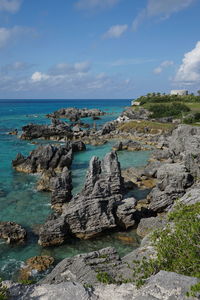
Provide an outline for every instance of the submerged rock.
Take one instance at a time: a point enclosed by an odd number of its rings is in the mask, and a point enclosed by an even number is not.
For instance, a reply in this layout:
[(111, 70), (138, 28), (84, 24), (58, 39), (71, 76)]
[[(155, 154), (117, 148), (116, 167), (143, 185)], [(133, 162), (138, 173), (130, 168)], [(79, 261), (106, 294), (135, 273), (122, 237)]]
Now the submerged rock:
[(25, 229), (21, 227), (22, 226), (14, 222), (0, 222), (0, 237), (1, 239), (5, 239), (8, 244), (15, 243), (22, 243), (25, 241), (27, 234)]
[(49, 267), (53, 265), (54, 261), (54, 258), (50, 256), (44, 255), (46, 256), (37, 256), (27, 259), (24, 266), (20, 271), (19, 279), (22, 280), (28, 280), (32, 277), (38, 273), (41, 273), (49, 269)]

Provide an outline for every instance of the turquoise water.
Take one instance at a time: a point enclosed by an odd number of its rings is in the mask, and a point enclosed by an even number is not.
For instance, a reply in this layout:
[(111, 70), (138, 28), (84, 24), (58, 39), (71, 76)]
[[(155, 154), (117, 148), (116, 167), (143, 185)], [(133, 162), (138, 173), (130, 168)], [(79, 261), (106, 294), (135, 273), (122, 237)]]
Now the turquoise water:
[[(15, 158), (17, 153), (20, 152), (26, 155), (36, 147), (28, 141), (19, 140), (16, 136), (6, 134), (16, 128), (20, 130), (22, 126), (31, 123), (38, 123), (42, 124), (50, 122), (44, 115), (59, 108), (76, 106), (75, 107), (99, 108), (110, 113), (97, 122), (97, 126), (116, 118), (123, 109), (130, 104), (130, 100), (88, 100), (90, 101), (82, 100), (67, 101), (59, 100), (48, 100), (6, 101), (0, 100), (0, 202), (0, 221), (13, 221), (19, 223), (27, 229), (28, 233), (28, 239), (25, 245), (7, 245), (0, 239), (0, 277), (8, 279), (15, 278), (17, 270), (23, 261), (30, 257), (37, 255), (51, 255), (58, 261), (63, 258), (111, 245), (116, 247), (121, 255), (126, 254), (138, 245), (138, 240), (134, 231), (127, 233), (115, 233), (90, 241), (85, 241), (73, 240), (65, 245), (59, 247), (44, 249), (37, 245), (37, 236), (33, 233), (37, 229), (37, 225), (43, 223), (50, 212), (50, 194), (36, 191), (35, 187), (37, 179), (37, 175), (28, 175), (16, 172), (12, 169), (11, 162)], [(113, 141), (101, 146), (93, 146), (87, 145), (87, 151), (75, 154), (72, 166), (73, 192), (74, 194), (80, 191), (83, 184), (86, 171), (91, 157), (95, 154), (101, 158), (112, 149)], [(122, 168), (145, 165), (149, 157), (150, 151), (138, 152), (129, 152), (123, 151), (118, 154)], [(127, 242), (126, 237), (130, 238), (132, 242)], [(93, 123), (90, 119), (84, 121)]]

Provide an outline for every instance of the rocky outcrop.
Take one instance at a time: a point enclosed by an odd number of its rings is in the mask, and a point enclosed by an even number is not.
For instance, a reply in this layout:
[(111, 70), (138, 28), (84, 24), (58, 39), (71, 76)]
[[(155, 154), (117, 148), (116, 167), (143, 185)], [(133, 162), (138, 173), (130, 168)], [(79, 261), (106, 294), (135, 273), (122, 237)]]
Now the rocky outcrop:
[(105, 135), (110, 133), (111, 132), (116, 130), (116, 122), (114, 121), (110, 121), (112, 122), (108, 122), (104, 124), (100, 132), (102, 135)]
[[(106, 230), (110, 230), (117, 227), (116, 214), (117, 206), (121, 204), (123, 206), (124, 202), (122, 202), (122, 195), (124, 188), (124, 183), (121, 174), (120, 165), (115, 152), (111, 152), (106, 155), (101, 162), (96, 156), (91, 159), (83, 190), (70, 201), (62, 206), (62, 215), (58, 216), (44, 224), (41, 229), (39, 236), (40, 236), (39, 241), (40, 245), (46, 246), (51, 244), (55, 244), (58, 235), (58, 244), (62, 243), (69, 234), (82, 239), (87, 239), (95, 236)], [(120, 218), (123, 218), (125, 223), (125, 217), (127, 217), (127, 222), (133, 222), (125, 224), (129, 227), (135, 222), (131, 218), (131, 213), (134, 211), (128, 212), (126, 207), (124, 207), (124, 216)], [(131, 204), (129, 204), (130, 209)]]
[(75, 123), (78, 119), (82, 118), (91, 117), (98, 117), (107, 114), (99, 109), (93, 109), (81, 108), (81, 109), (71, 107), (73, 108), (63, 108), (56, 111), (52, 113), (47, 115), (47, 117), (54, 118), (67, 118), (74, 122), (75, 120)]
[(31, 152), (29, 156), (25, 157), (21, 154), (18, 154), (16, 158), (12, 163), (14, 168), (18, 171), (28, 173), (42, 173), (43, 171), (52, 170), (57, 170), (61, 171), (65, 167), (70, 167), (70, 166), (72, 162), (72, 146), (67, 143), (66, 145), (62, 146), (56, 146), (48, 144), (49, 145), (40, 146)]
[(126, 150), (131, 151), (135, 151), (148, 150), (148, 148), (143, 145), (139, 142), (137, 141), (129, 140), (127, 141), (121, 141), (115, 144), (112, 148), (115, 152), (116, 151)]
[(21, 136), (21, 139), (26, 140), (38, 139), (39, 138), (45, 139), (60, 140), (60, 139), (71, 140), (73, 137), (73, 133), (69, 124), (56, 119), (52, 119), (52, 125), (29, 124), (21, 128), (23, 132)]
[(83, 190), (76, 196), (66, 206), (63, 213), (66, 221), (70, 228), (72, 234), (73, 234), (77, 237), (86, 239), (96, 235), (107, 229), (112, 229), (116, 227), (114, 212), (114, 208), (117, 201), (122, 201), (123, 181), (121, 176), (120, 165), (115, 152), (108, 153), (101, 162), (96, 156), (91, 159), (89, 169), (87, 173), (86, 180)]
[(25, 229), (21, 227), (22, 226), (14, 222), (0, 222), (0, 239), (5, 239), (8, 244), (15, 243), (22, 243), (25, 241), (27, 234)]
[(142, 108), (136, 109), (138, 110), (131, 108), (133, 107), (130, 107), (128, 108), (121, 114), (120, 119), (125, 118), (125, 120), (148, 120), (150, 118), (150, 114), (152, 114), (146, 109)]
[(63, 204), (70, 201), (72, 197), (72, 192), (71, 194), (72, 189), (72, 185), (71, 174), (67, 167), (64, 167), (62, 173), (59, 175), (53, 178), (51, 183), (52, 187), (51, 204), (53, 209), (57, 211), (62, 211), (62, 208)]
[(168, 210), (172, 205), (176, 199), (182, 197), (186, 191), (186, 189), (190, 187), (193, 183), (193, 177), (188, 171), (184, 165), (180, 163), (175, 163), (173, 164), (165, 164), (160, 167), (157, 171), (157, 184), (155, 188), (151, 192), (148, 196), (150, 203), (149, 208), (154, 211), (160, 212), (161, 211)]
[(134, 198), (129, 198), (122, 200), (122, 202), (117, 206), (116, 215), (116, 221), (119, 226), (125, 229), (128, 229), (129, 227), (133, 227), (136, 223), (138, 219), (138, 213), (136, 209), (137, 200)]
[(41, 226), (39, 230), (39, 237), (38, 244), (44, 247), (54, 246), (63, 244), (69, 237), (69, 229), (65, 221), (64, 217), (62, 217), (55, 215), (51, 215), (47, 220), (44, 225)]
[(101, 250), (75, 256), (71, 258), (67, 258), (63, 260), (53, 269), (51, 273), (46, 276), (41, 282), (42, 283), (52, 284), (56, 284), (67, 281), (74, 281), (78, 282), (82, 284), (88, 284), (93, 285), (98, 283), (98, 274), (105, 272), (107, 273), (109, 277), (117, 279), (118, 275), (117, 276), (117, 271), (121, 266), (121, 260), (117, 252), (114, 248), (108, 247)]

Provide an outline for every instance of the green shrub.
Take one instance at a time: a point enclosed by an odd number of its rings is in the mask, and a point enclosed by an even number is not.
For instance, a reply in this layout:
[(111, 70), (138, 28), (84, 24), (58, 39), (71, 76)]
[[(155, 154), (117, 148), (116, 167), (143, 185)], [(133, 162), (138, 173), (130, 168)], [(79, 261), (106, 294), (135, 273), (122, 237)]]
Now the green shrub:
[(195, 123), (200, 121), (200, 113), (198, 112), (195, 113), (190, 115), (185, 118), (184, 119), (184, 123), (186, 124), (190, 124)]
[[(200, 278), (200, 246), (199, 248), (200, 240), (200, 221), (199, 217), (200, 213), (200, 203), (199, 203), (188, 206), (178, 205), (174, 211), (168, 215), (169, 221), (173, 221), (173, 226), (168, 225), (165, 229), (157, 230), (152, 234), (152, 242), (157, 252), (157, 257), (153, 259), (143, 259), (140, 263), (139, 261), (134, 273), (134, 277), (138, 287), (144, 283), (148, 277), (162, 270), (174, 272), (181, 274)], [(196, 290), (194, 292), (200, 291), (200, 286), (198, 285), (192, 288)]]
[(162, 104), (158, 104), (152, 105), (149, 107), (149, 111), (153, 112), (152, 113), (152, 118), (159, 118), (173, 116), (182, 116), (180, 115), (184, 112), (189, 112), (190, 110), (190, 108), (184, 104), (180, 103), (172, 103), (170, 104), (165, 104), (167, 105)]
[(149, 93), (145, 96), (142, 96), (135, 100), (136, 101), (140, 102), (141, 105), (148, 103), (157, 103), (176, 102), (185, 102), (189, 103), (200, 102), (200, 97), (199, 95), (197, 96), (191, 94), (189, 95), (179, 96), (181, 95), (166, 95), (158, 93)]
[(102, 283), (107, 284), (115, 283), (114, 279), (106, 272), (99, 272), (96, 276), (97, 280)]

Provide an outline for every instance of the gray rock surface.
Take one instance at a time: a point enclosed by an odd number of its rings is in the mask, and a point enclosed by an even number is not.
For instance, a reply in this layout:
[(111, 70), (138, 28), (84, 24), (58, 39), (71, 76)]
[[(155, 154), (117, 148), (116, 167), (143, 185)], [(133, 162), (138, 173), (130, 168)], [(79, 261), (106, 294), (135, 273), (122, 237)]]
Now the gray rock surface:
[(60, 118), (68, 118), (72, 121), (76, 121), (81, 118), (92, 117), (96, 117), (105, 115), (106, 113), (102, 111), (99, 109), (93, 108), (95, 109), (79, 108), (72, 107), (70, 108), (62, 108), (52, 113), (47, 115), (47, 117)]
[(72, 148), (71, 144), (68, 143), (65, 145), (54, 146), (49, 144), (40, 146), (31, 152), (29, 156), (25, 157), (23, 155), (19, 154), (18, 154), (16, 158), (12, 163), (14, 168), (18, 171), (29, 173), (40, 173), (47, 170), (52, 169), (56, 169), (61, 171), (65, 166), (70, 167), (70, 166), (72, 162)]
[(115, 144), (112, 148), (113, 150), (118, 151), (124, 150), (133, 151), (147, 150), (147, 149), (144, 145), (143, 146), (140, 142), (131, 140), (126, 140), (128, 141), (120, 141)]
[(51, 273), (46, 276), (41, 282), (42, 283), (55, 284), (67, 281), (74, 281), (78, 282), (82, 284), (88, 284), (92, 285), (100, 283), (98, 282), (97, 275), (102, 272), (106, 272), (110, 277), (116, 279), (118, 270), (121, 265), (121, 260), (116, 250), (111, 247), (101, 249), (101, 250), (75, 256), (71, 258), (67, 258), (63, 260), (53, 269)]
[(165, 164), (160, 167), (157, 171), (157, 184), (155, 188), (151, 192), (148, 196), (150, 203), (149, 208), (155, 211), (161, 211), (168, 210), (172, 205), (176, 199), (182, 197), (186, 191), (186, 189), (190, 187), (193, 183), (193, 176), (189, 173), (184, 165), (180, 163), (176, 163), (172, 164)]
[(154, 230), (163, 228), (166, 224), (166, 220), (165, 219), (160, 217), (161, 216), (157, 216), (157, 217), (144, 218), (140, 220), (140, 224), (139, 222), (137, 229), (137, 234), (142, 237), (146, 236), (148, 234)]
[(135, 225), (137, 220), (138, 220), (137, 213), (137, 211), (135, 207), (137, 203), (137, 200), (134, 198), (129, 198), (122, 200), (122, 201), (117, 207), (116, 214), (117, 218), (117, 222), (119, 226), (125, 229), (127, 229)]

